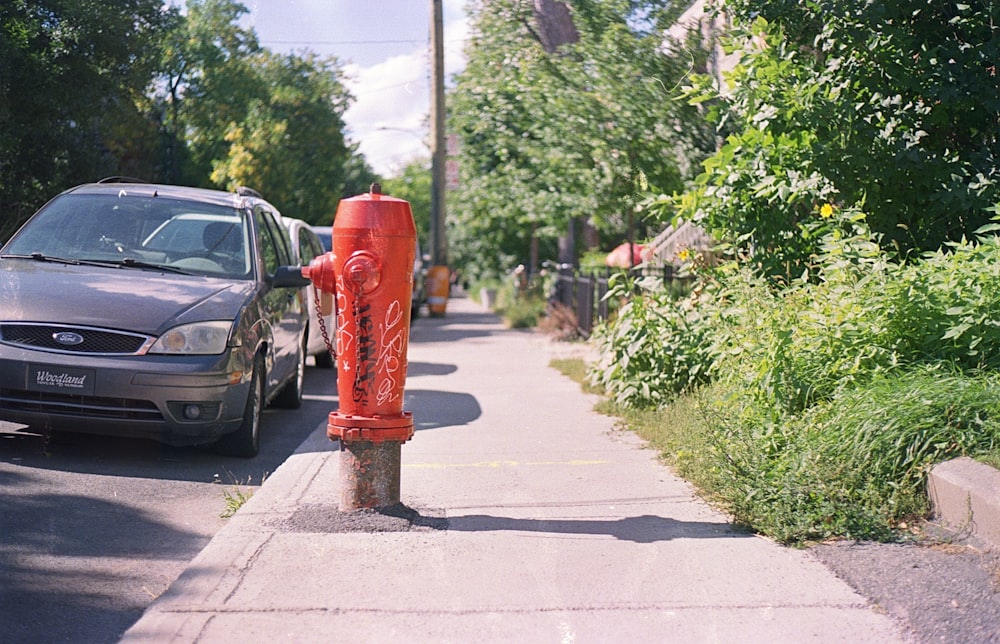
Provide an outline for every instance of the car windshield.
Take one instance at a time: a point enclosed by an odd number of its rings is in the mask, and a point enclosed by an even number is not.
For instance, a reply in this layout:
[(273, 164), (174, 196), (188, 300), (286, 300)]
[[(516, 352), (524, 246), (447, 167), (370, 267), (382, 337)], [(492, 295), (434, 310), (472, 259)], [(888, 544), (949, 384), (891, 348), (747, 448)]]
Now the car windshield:
[(2, 255), (32, 256), (36, 259), (48, 259), (107, 263), (144, 270), (154, 270), (161, 265), (165, 270), (244, 279), (253, 276), (247, 220), (242, 212), (233, 207), (155, 196), (69, 193), (56, 198), (34, 216), (2, 249)]

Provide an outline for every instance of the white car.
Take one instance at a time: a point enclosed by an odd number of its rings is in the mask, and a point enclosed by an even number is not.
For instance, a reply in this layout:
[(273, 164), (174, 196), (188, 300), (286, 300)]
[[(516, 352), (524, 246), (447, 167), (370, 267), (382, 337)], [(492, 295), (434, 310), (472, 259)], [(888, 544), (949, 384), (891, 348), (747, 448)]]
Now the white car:
[(319, 238), (325, 251), (328, 252), (332, 250), (332, 226), (318, 226), (314, 225), (309, 227)]
[[(322, 326), (319, 321), (320, 317), (317, 311), (314, 286), (310, 285), (301, 289), (300, 296), (304, 305), (309, 312), (307, 327), (307, 354), (313, 356), (316, 366), (322, 368), (333, 368), (334, 360), (327, 343), (327, 339), (333, 343), (336, 319), (333, 313), (322, 316)], [(294, 259), (300, 266), (306, 266), (316, 257), (326, 252), (324, 245), (311, 226), (302, 220), (282, 216), (282, 222), (287, 229), (291, 239)], [(322, 337), (325, 326), (327, 338)]]

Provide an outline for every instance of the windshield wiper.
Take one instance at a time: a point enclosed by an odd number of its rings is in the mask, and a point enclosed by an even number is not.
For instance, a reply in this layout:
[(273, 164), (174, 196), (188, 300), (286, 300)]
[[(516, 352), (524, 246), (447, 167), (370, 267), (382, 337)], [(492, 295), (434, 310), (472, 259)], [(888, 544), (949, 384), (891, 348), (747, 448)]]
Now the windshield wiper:
[(137, 268), (147, 270), (155, 270), (186, 275), (192, 275), (189, 271), (172, 266), (147, 262), (128, 257), (118, 260), (82, 259), (71, 259), (51, 256), (38, 252), (27, 254), (5, 254), (0, 257), (11, 259), (31, 259), (37, 261), (57, 263), (68, 265), (85, 265), (89, 266)]
[(103, 266), (112, 266), (128, 268), (134, 268), (146, 270), (155, 270), (185, 275), (189, 275), (192, 273), (183, 269), (172, 266), (147, 262), (130, 257), (126, 257), (120, 260), (98, 260), (94, 259), (80, 260), (80, 262), (90, 265)]
[(11, 259), (31, 259), (37, 261), (58, 263), (70, 265), (77, 265), (81, 263), (78, 260), (49, 256), (39, 252), (34, 252), (30, 254), (5, 254), (0, 257)]

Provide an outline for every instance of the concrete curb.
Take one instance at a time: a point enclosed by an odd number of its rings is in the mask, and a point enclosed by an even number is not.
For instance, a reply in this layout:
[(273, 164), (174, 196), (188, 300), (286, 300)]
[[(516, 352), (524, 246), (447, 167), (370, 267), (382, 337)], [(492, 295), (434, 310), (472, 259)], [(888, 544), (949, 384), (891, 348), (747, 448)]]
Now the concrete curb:
[(928, 491), (934, 513), (943, 525), (963, 535), (969, 535), (984, 541), (992, 549), (1000, 548), (1000, 471), (967, 457), (962, 457), (934, 466), (928, 476)]

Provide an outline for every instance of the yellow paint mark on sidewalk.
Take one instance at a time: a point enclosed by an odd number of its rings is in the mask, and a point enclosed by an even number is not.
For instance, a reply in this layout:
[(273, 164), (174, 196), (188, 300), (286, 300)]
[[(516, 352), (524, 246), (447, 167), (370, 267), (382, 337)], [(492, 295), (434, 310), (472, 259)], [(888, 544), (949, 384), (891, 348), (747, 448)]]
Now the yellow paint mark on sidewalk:
[(501, 461), (487, 461), (472, 463), (403, 463), (402, 468), (427, 469), (479, 468), (484, 469), (494, 469), (504, 467), (539, 466), (549, 466), (558, 465), (571, 466), (580, 466), (606, 464), (610, 462), (606, 460), (580, 460), (558, 461), (530, 461), (526, 462), (507, 460)]

